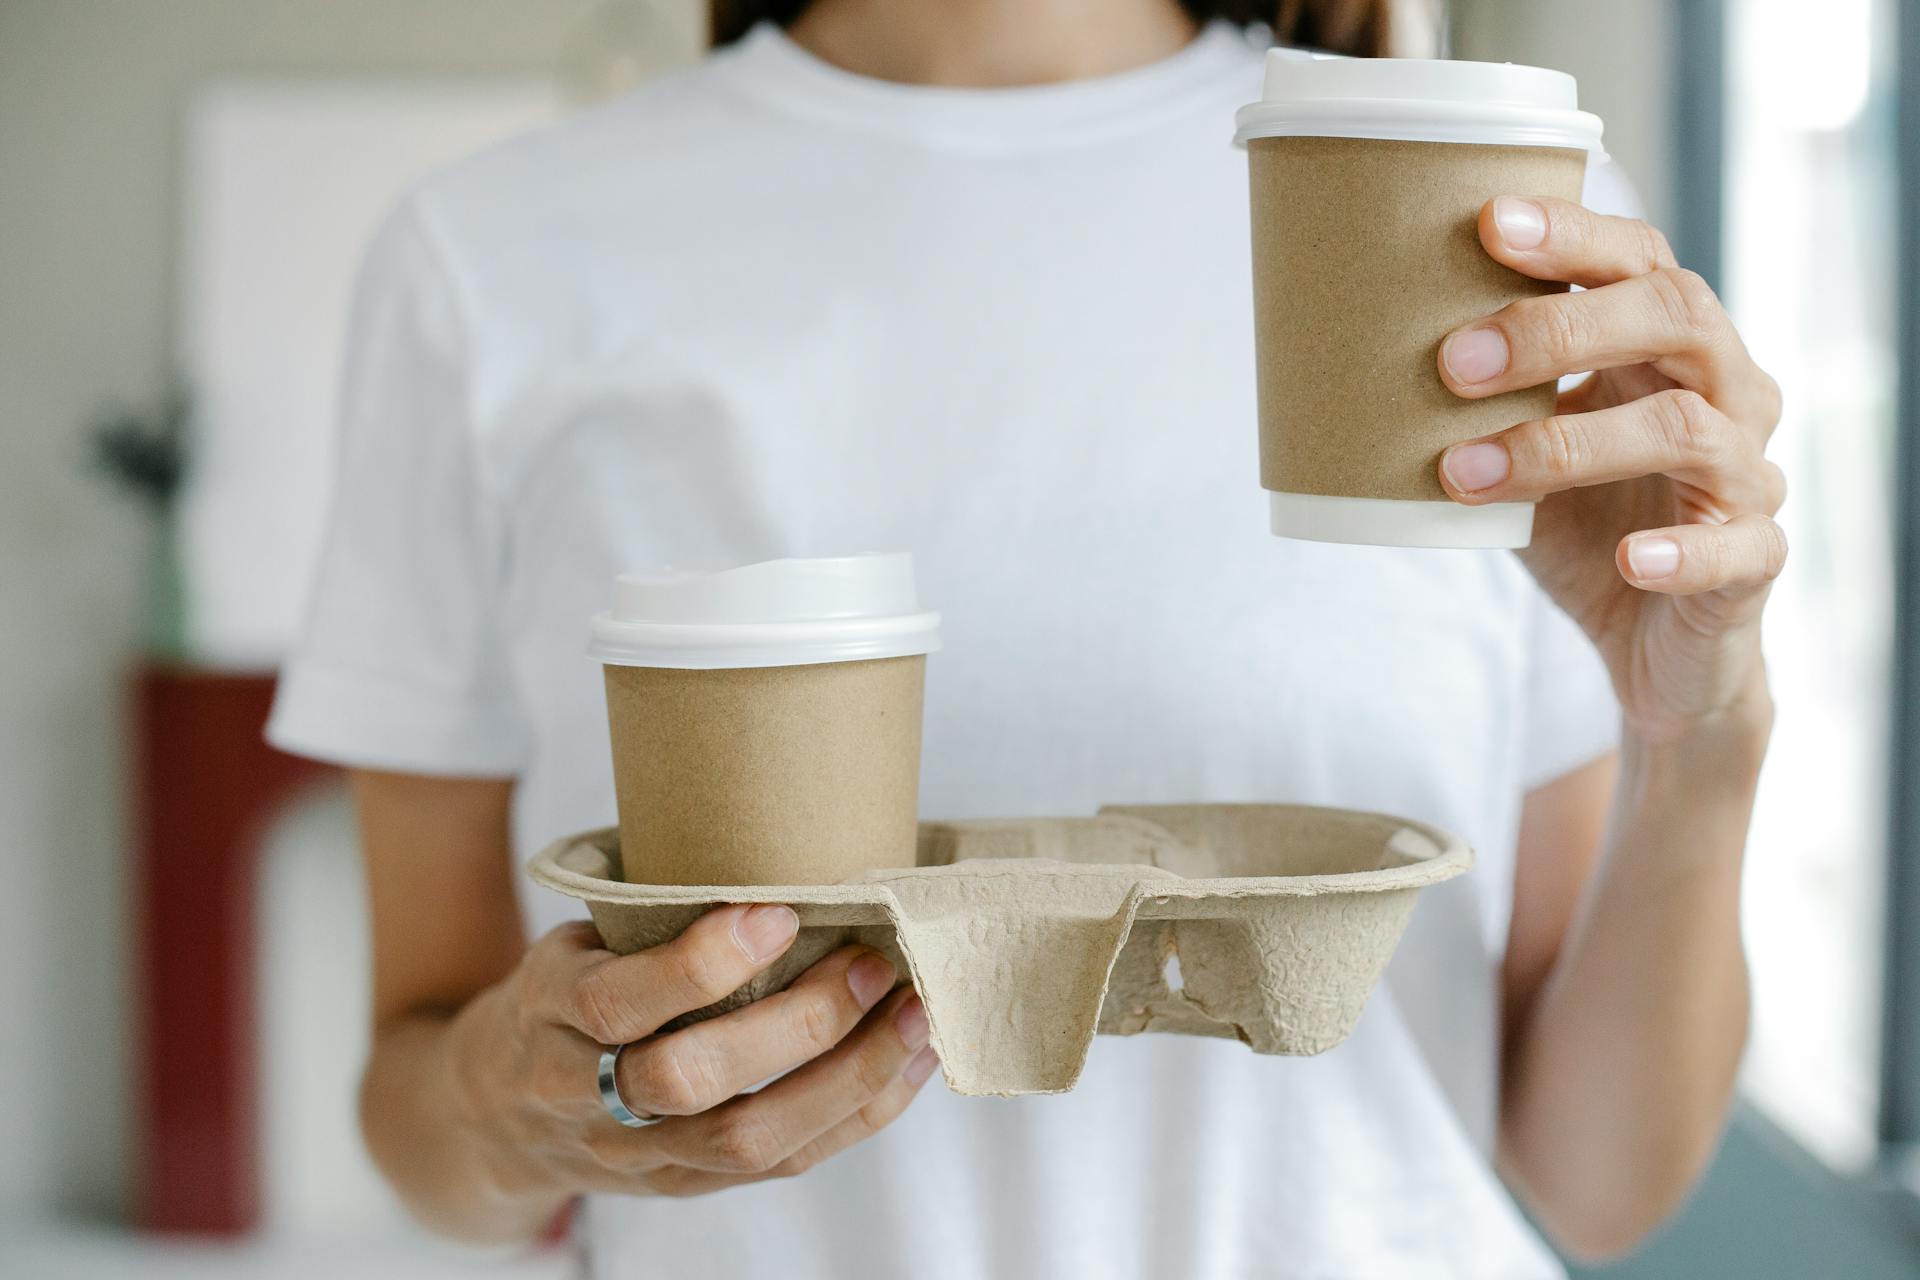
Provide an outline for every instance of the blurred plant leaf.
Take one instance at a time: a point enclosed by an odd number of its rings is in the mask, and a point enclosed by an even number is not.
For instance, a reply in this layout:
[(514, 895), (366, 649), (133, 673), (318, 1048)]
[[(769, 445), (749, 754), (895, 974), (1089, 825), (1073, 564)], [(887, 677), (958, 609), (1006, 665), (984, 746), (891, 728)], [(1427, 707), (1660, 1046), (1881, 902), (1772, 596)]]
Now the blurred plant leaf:
[(92, 466), (149, 505), (158, 515), (169, 512), (185, 480), (191, 453), (191, 398), (184, 390), (173, 390), (151, 411), (117, 408), (98, 420), (91, 431)]

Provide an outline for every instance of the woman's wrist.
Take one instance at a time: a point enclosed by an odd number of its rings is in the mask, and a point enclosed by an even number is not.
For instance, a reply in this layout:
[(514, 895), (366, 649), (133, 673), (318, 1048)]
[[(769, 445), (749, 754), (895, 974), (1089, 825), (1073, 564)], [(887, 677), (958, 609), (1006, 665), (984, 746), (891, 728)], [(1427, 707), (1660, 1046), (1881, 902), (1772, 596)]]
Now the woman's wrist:
[(1655, 737), (1641, 733), (1629, 722), (1624, 729), (1617, 826), (1624, 831), (1636, 817), (1659, 815), (1662, 823), (1689, 825), (1680, 815), (1696, 815), (1712, 829), (1724, 829), (1729, 822), (1737, 823), (1737, 834), (1729, 830), (1730, 839), (1710, 843), (1743, 849), (1744, 837), (1772, 729), (1775, 709), (1762, 672), (1758, 673), (1723, 707)]
[(456, 1013), (415, 1013), (394, 1020), (377, 1031), (363, 1092), (363, 1120), (367, 1142), (384, 1174), (419, 1218), (437, 1230), (474, 1244), (506, 1244), (538, 1237), (570, 1195), (516, 1154), (511, 1135), (500, 1132), (516, 1104), (490, 1082), (500, 1074), (499, 1053), (508, 1052), (509, 1035), (493, 1035), (487, 1023), (498, 1005), (498, 990), (482, 993)]
[(477, 1189), (496, 1215), (533, 1221), (535, 1229), (573, 1195), (548, 1166), (533, 1157), (538, 1148), (533, 1134), (520, 1132), (513, 1120), (527, 1104), (526, 1087), (516, 1066), (517, 1051), (525, 1034), (509, 993), (500, 986), (482, 992), (450, 1019), (439, 1044), (448, 1086), (446, 1119), (456, 1143), (481, 1184)]
[(1654, 737), (1638, 733), (1630, 722), (1626, 728), (1623, 747), (1627, 755), (1640, 757), (1660, 779), (1750, 787), (1757, 779), (1770, 740), (1775, 708), (1762, 670), (1756, 672), (1723, 706)]

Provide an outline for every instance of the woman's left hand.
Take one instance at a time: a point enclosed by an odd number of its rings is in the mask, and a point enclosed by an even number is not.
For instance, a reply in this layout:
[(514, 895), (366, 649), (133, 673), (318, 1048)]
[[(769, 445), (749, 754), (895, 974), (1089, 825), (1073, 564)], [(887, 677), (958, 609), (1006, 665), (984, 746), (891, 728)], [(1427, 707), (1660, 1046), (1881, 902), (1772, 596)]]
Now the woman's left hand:
[(1524, 300), (1449, 336), (1440, 349), (1440, 375), (1455, 395), (1476, 399), (1591, 370), (1595, 375), (1561, 395), (1555, 415), (1450, 448), (1441, 459), (1441, 482), (1456, 500), (1469, 504), (1539, 500), (1533, 542), (1521, 557), (1552, 597), (1586, 630), (1607, 662), (1630, 728), (1643, 740), (1659, 744), (1730, 713), (1768, 712), (1759, 638), (1760, 610), (1786, 556), (1786, 538), (1773, 518), (1785, 496), (1784, 474), (1763, 453), (1782, 411), (1778, 384), (1755, 363), (1712, 290), (1697, 274), (1679, 268), (1662, 233), (1642, 221), (1597, 215), (1569, 201), (1502, 197), (1482, 209), (1478, 234), (1491, 257), (1528, 276), (1583, 286), (1583, 291)]

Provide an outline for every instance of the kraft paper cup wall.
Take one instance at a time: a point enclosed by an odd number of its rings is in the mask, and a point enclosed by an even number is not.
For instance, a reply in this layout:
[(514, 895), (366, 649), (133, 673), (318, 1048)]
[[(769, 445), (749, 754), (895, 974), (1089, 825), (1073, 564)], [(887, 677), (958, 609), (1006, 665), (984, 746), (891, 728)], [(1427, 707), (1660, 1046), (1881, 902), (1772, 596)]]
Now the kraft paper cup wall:
[(1448, 332), (1523, 298), (1561, 291), (1565, 286), (1529, 279), (1489, 258), (1477, 237), (1476, 217), (1488, 199), (1505, 194), (1580, 198), (1588, 154), (1601, 146), (1600, 119), (1578, 110), (1574, 77), (1536, 67), (1447, 61), (1322, 59), (1287, 50), (1269, 52), (1263, 100), (1240, 109), (1236, 137), (1249, 155), (1262, 486), (1268, 490), (1272, 532), (1312, 540), (1423, 547), (1514, 548), (1531, 540), (1532, 504), (1461, 505), (1450, 500), (1437, 479), (1438, 458), (1447, 446), (1553, 412), (1554, 384), (1471, 402), (1451, 394), (1437, 374), (1438, 344)]
[(770, 561), (713, 573), (665, 571), (624, 576), (616, 582), (614, 608), (594, 620), (590, 654), (603, 662), (623, 846), (633, 875), (655, 884), (832, 884), (869, 869), (910, 866), (914, 863), (925, 655), (938, 647), (938, 614), (920, 611), (907, 553)]

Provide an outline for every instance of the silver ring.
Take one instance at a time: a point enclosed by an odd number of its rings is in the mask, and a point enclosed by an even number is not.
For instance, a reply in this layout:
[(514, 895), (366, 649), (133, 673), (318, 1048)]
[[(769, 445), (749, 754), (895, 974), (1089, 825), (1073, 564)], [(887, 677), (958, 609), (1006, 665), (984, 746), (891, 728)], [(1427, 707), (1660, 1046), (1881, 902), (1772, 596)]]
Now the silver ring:
[(620, 1093), (617, 1078), (617, 1067), (620, 1054), (629, 1045), (624, 1044), (603, 1049), (599, 1060), (598, 1081), (600, 1095), (607, 1112), (623, 1126), (634, 1128), (647, 1127), (665, 1118), (649, 1113), (636, 1112), (626, 1104)]

